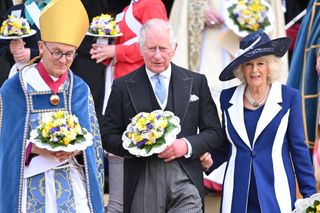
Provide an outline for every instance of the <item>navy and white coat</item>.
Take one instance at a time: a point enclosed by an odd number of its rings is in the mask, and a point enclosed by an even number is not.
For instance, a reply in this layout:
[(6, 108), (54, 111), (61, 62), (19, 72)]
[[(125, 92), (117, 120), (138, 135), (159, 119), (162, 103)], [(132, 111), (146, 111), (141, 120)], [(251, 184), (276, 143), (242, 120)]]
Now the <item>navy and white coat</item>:
[(244, 120), (244, 110), (243, 97), (246, 85), (245, 84), (222, 91), (220, 99), (221, 107), (223, 115), (223, 124), (229, 141), (228, 148), (228, 162), (224, 179), (221, 212), (247, 212), (247, 203), (249, 191), (249, 186), (252, 168), (254, 172), (261, 212), (292, 212), (293, 205), (296, 199), (296, 187), (295, 176), (299, 185), (299, 189), (304, 198), (316, 193), (315, 180), (308, 148), (305, 142), (302, 115), (301, 97), (298, 91), (287, 86), (277, 83), (273, 83), (267, 100), (257, 124), (252, 146), (249, 141)]

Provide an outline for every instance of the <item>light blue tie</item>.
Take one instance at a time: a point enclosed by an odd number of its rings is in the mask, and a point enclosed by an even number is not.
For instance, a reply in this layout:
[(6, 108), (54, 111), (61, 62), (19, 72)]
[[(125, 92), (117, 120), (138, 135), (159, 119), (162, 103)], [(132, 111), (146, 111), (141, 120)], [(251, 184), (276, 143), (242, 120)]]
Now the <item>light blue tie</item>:
[(160, 100), (160, 101), (162, 105), (166, 97), (166, 90), (163, 78), (160, 74), (157, 74), (153, 76), (156, 78), (155, 87), (155, 93), (159, 100)]

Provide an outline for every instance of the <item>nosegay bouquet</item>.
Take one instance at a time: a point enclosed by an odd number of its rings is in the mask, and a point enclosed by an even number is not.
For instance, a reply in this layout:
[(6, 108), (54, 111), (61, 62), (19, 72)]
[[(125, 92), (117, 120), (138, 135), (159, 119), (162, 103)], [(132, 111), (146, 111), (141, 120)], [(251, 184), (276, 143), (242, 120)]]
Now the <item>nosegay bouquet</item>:
[(29, 24), (27, 20), (23, 18), (18, 18), (14, 16), (10, 15), (9, 15), (7, 20), (4, 20), (0, 29), (0, 35), (7, 36), (20, 36), (30, 34), (30, 29), (31, 31)]
[(132, 118), (131, 123), (127, 127), (126, 131), (122, 134), (123, 147), (129, 151), (133, 155), (146, 157), (151, 155), (155, 153), (159, 153), (163, 151), (166, 147), (172, 143), (176, 138), (181, 129), (180, 123), (180, 119), (171, 112), (169, 111), (156, 110), (149, 113), (145, 112), (141, 112)]
[(84, 150), (88, 146), (92, 145), (92, 135), (86, 129), (81, 127), (78, 120), (76, 116), (63, 111), (53, 112), (55, 113), (44, 114), (38, 127), (30, 132), (30, 141), (36, 145), (41, 148), (45, 148), (52, 151), (64, 151), (71, 152), (77, 150)]
[(271, 30), (271, 20), (273, 19), (273, 15), (271, 7), (268, 3), (263, 0), (230, 0), (225, 2), (226, 8), (225, 13), (226, 25), (237, 34), (242, 37), (246, 35), (259, 29), (267, 32)]
[(90, 25), (89, 32), (90, 33), (97, 35), (116, 35), (120, 34), (119, 29), (118, 31), (116, 23), (111, 15), (107, 14), (102, 14), (99, 16), (94, 17)]

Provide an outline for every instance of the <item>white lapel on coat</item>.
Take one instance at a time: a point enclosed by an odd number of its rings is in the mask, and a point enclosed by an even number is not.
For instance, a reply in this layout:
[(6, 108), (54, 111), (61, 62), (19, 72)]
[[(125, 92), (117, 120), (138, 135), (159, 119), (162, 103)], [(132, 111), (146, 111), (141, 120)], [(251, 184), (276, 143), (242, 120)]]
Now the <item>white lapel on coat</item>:
[(228, 110), (231, 122), (234, 128), (236, 129), (238, 134), (246, 145), (250, 148), (252, 148), (251, 147), (247, 133), (245, 126), (244, 119), (244, 113), (243, 96), (245, 88), (246, 85), (242, 84), (243, 85), (238, 86), (234, 92), (234, 93), (229, 102), (232, 104)]
[(265, 104), (264, 108), (258, 121), (255, 133), (253, 144), (254, 144), (261, 133), (282, 108), (278, 103), (282, 103), (282, 97), (281, 84), (278, 82), (274, 82), (271, 87), (269, 95)]

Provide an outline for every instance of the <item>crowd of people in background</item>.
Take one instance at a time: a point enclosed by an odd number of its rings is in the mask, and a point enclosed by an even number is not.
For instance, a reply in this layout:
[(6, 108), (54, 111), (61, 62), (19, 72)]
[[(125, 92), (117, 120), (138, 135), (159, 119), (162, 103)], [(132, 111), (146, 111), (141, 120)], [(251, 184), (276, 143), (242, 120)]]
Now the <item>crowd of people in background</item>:
[[(0, 130), (0, 194), (9, 194), (0, 198), (0, 213), (12, 208), (14, 212), (49, 212), (53, 211), (126, 213), (133, 212), (204, 212), (205, 187), (221, 195), (221, 212), (291, 212), (297, 199), (309, 197), (317, 192), (320, 175), (320, 149), (318, 145), (320, 133), (320, 0), (265, 0), (273, 11), (272, 30), (268, 32), (258, 30), (241, 37), (226, 25), (223, 0), (3, 0), (0, 3), (0, 24), (10, 15), (26, 18), (36, 34), (22, 39), (0, 40), (0, 93), (1, 97)], [(122, 135), (133, 117), (140, 112), (150, 112), (158, 109), (171, 111), (181, 120), (181, 131), (173, 143), (160, 153), (147, 157), (136, 157), (122, 147)], [(40, 148), (28, 140), (28, 134), (35, 128), (41, 117), (61, 109), (74, 114), (93, 137), (93, 145), (85, 149), (71, 152), (55, 152)], [(91, 19), (104, 13), (113, 16), (122, 35), (112, 39), (107, 43), (99, 43), (95, 37), (85, 35)], [(52, 93), (58, 96), (58, 105), (46, 103), (45, 98), (51, 101)], [(109, 193), (108, 205), (105, 210), (103, 203), (103, 193)], [(64, 17), (71, 13), (77, 18), (64, 22)], [(162, 97), (158, 95), (158, 84), (164, 87)], [(34, 169), (44, 162), (40, 170)]]

